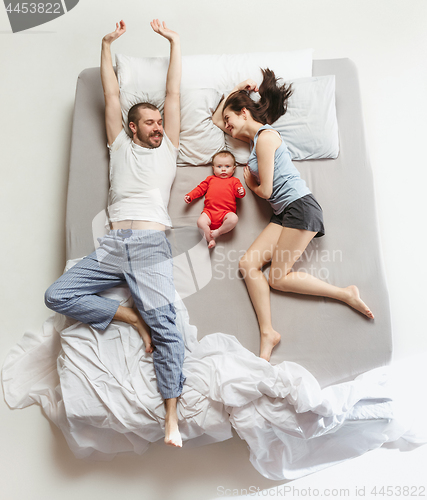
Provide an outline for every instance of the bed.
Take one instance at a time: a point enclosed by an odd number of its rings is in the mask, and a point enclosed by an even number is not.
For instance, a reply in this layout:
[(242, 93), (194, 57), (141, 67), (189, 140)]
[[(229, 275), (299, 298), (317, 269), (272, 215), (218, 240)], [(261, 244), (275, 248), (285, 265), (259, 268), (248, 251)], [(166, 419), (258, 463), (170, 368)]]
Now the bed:
[[(315, 273), (322, 269), (320, 276), (339, 286), (357, 284), (364, 300), (376, 315), (373, 322), (347, 307), (332, 300), (272, 292), (273, 323), (280, 326), (283, 342), (273, 351), (272, 364), (285, 360), (297, 362), (309, 370), (323, 386), (352, 379), (367, 370), (390, 363), (392, 348), (391, 324), (388, 295), (379, 242), (372, 173), (365, 139), (359, 86), (356, 67), (349, 59), (314, 60), (313, 75), (336, 75), (336, 106), (339, 129), (340, 151), (338, 158), (300, 161), (296, 165), (325, 212), (326, 236), (312, 242), (298, 267), (313, 267)], [(84, 256), (93, 251), (92, 220), (106, 208), (108, 190), (108, 155), (103, 121), (104, 105), (99, 70), (95, 68), (82, 71), (78, 81), (74, 119), (66, 220), (67, 260)], [(271, 214), (267, 205), (249, 193), (238, 207), (239, 222), (235, 230), (219, 239), (217, 251), (211, 254), (212, 280), (198, 292), (184, 299), (192, 322), (198, 327), (199, 337), (214, 332), (232, 333), (250, 352), (259, 353), (259, 337), (256, 320), (244, 283), (238, 272), (238, 259), (265, 226)], [(172, 190), (169, 210), (175, 228), (194, 227), (202, 206), (202, 200), (188, 208), (183, 201), (184, 194), (210, 174), (210, 167), (179, 167)], [(217, 307), (226, 309), (231, 300), (239, 306), (230, 314), (217, 314)], [(236, 168), (236, 175), (243, 181), (242, 168)], [(199, 307), (203, 304), (212, 304), (214, 296), (216, 307)]]
[[(182, 197), (210, 173), (210, 166), (180, 166), (172, 189), (169, 210), (174, 226), (167, 232), (173, 248), (176, 272), (186, 277), (177, 297), (178, 322), (186, 343), (186, 385), (178, 412), (184, 443), (206, 444), (231, 438), (231, 425), (249, 445), (251, 462), (261, 474), (272, 479), (295, 478), (368, 451), (403, 435), (406, 430), (394, 420), (393, 407), (383, 368), (390, 362), (392, 347), (390, 309), (378, 234), (372, 174), (365, 139), (357, 70), (350, 59), (313, 60), (313, 75), (335, 75), (339, 149), (338, 158), (297, 161), (298, 169), (324, 210), (326, 236), (313, 241), (296, 265), (338, 286), (358, 284), (362, 297), (376, 315), (373, 321), (335, 300), (271, 292), (273, 324), (283, 336), (269, 363), (258, 358), (259, 336), (255, 314), (238, 271), (238, 260), (270, 219), (269, 205), (249, 193), (238, 205), (239, 222), (235, 230), (219, 239), (216, 248), (209, 253), (195, 226), (203, 201), (187, 206)], [(3, 368), (3, 382), (7, 404), (18, 409), (37, 402), (62, 430), (76, 457), (109, 460), (122, 451), (145, 452), (150, 442), (161, 439), (165, 412), (156, 387), (151, 358), (143, 353), (139, 336), (124, 324), (116, 323), (103, 334), (59, 316), (49, 318), (40, 333), (26, 336), (10, 353)], [(103, 235), (108, 193), (108, 156), (104, 126), (104, 103), (99, 68), (85, 69), (78, 78), (73, 124), (66, 220), (66, 245), (68, 266), (94, 250), (97, 236)], [(129, 305), (130, 296), (124, 287), (107, 292)], [(236, 176), (243, 180), (241, 167), (236, 168)]]

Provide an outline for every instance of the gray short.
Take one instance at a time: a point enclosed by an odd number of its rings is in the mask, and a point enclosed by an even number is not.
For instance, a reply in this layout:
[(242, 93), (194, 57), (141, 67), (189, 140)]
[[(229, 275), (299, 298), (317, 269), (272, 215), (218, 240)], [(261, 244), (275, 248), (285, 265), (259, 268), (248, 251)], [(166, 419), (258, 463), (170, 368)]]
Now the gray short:
[(286, 227), (317, 232), (316, 237), (322, 237), (325, 233), (323, 222), (323, 214), (322, 209), (311, 193), (307, 195), (302, 197), (289, 204), (280, 214), (275, 214), (271, 217), (270, 222)]

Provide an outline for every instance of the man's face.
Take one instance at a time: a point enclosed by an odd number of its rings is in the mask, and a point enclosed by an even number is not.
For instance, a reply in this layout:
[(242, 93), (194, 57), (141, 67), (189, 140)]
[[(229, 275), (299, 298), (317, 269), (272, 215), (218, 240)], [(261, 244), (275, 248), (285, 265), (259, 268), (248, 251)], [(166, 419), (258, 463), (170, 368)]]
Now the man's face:
[(163, 137), (163, 127), (161, 113), (157, 110), (153, 110), (144, 108), (139, 110), (140, 117), (138, 123), (131, 128), (138, 140), (136, 141), (134, 135), (134, 141), (142, 147), (151, 148), (157, 148), (161, 145)]

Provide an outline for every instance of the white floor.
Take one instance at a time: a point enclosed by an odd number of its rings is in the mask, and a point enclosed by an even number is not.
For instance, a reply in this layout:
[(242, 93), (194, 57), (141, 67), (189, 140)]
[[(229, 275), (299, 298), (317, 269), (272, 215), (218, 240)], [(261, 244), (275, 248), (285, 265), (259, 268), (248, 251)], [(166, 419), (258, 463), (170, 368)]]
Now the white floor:
[[(26, 32), (12, 34), (5, 9), (0, 5), (0, 104), (1, 170), (0, 197), (3, 226), (1, 256), (1, 361), (26, 330), (38, 329), (49, 314), (43, 303), (43, 291), (61, 273), (64, 263), (64, 221), (72, 113), (77, 75), (85, 68), (99, 65), (100, 40), (122, 18), (128, 23), (128, 33), (118, 42), (115, 50), (132, 55), (167, 55), (167, 44), (150, 32), (149, 20), (157, 16), (181, 34), (183, 54), (289, 50), (313, 47), (315, 59), (350, 57), (359, 69), (367, 137), (375, 182), (381, 239), (393, 313), (395, 359), (427, 351), (425, 317), (427, 276), (423, 245), (425, 241), (424, 218), (425, 146), (427, 138), (427, 3), (423, 0), (267, 0), (263, 2), (252, 0), (166, 0), (147, 5), (139, 0), (82, 0), (67, 15)], [(87, 463), (74, 459), (61, 433), (42, 416), (38, 407), (12, 412), (3, 401), (0, 405), (1, 424), (1, 498), (5, 500), (67, 500), (75, 497), (108, 500), (124, 495), (130, 499), (204, 500), (252, 493), (260, 489), (259, 497), (274, 497), (284, 493), (288, 498), (321, 496), (379, 498), (382, 485), (384, 496), (426, 496), (427, 445), (411, 451), (381, 449), (286, 485), (262, 478), (249, 463), (246, 444), (238, 439), (198, 449), (171, 450), (156, 444), (143, 457), (120, 457), (110, 463)]]

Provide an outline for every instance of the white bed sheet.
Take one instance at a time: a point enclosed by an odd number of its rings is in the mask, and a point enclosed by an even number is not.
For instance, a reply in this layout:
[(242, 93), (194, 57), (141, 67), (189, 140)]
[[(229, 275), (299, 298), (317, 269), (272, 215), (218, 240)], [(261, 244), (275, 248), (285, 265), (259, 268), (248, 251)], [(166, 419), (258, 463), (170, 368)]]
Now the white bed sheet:
[[(363, 374), (353, 381), (330, 386), (322, 389), (314, 377), (302, 366), (286, 361), (274, 366), (245, 349), (234, 336), (216, 332), (197, 341), (197, 329), (191, 325), (183, 302), (176, 298), (177, 324), (184, 337), (186, 349), (184, 373), (187, 377), (178, 407), (180, 426), (185, 446), (202, 445), (232, 438), (231, 425), (249, 446), (251, 463), (265, 477), (277, 480), (298, 478), (401, 438), (418, 443), (427, 441), (425, 425), (414, 430), (410, 418), (421, 413), (408, 398), (408, 386), (417, 389), (417, 376), (402, 369), (397, 377), (405, 388), (406, 402), (402, 406), (393, 398), (388, 367), (382, 367)], [(144, 353), (141, 339), (134, 329), (123, 323), (115, 322), (103, 333), (59, 315), (48, 318), (39, 333), (26, 333), (20, 343), (11, 350), (3, 366), (2, 376), (5, 399), (11, 408), (22, 408), (36, 403), (42, 407), (47, 417), (60, 428), (76, 457), (97, 460), (110, 460), (120, 452), (145, 453), (151, 443), (164, 437), (164, 405), (157, 388), (151, 355)], [(131, 298), (126, 286), (109, 290), (106, 294), (120, 299), (123, 305), (130, 305)], [(410, 410), (403, 416), (402, 408)]]

